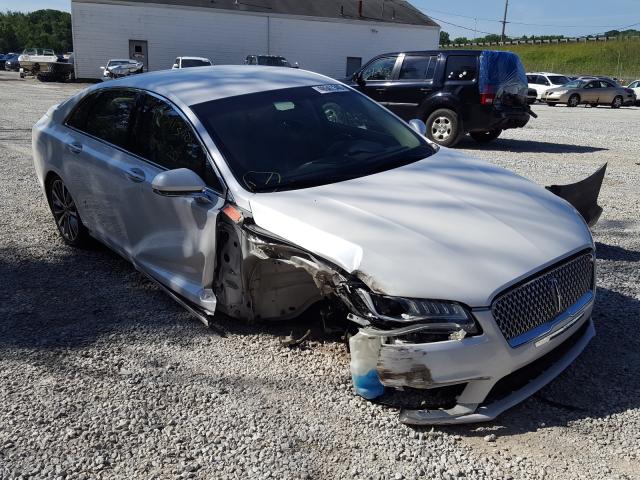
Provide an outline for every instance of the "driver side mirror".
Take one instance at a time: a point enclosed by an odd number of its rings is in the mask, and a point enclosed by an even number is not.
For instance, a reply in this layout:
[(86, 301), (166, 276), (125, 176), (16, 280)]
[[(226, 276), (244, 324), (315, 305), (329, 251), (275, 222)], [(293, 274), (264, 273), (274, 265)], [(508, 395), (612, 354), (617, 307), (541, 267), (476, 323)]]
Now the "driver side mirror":
[(293, 64), (293, 68), (299, 69), (297, 68), (299, 68), (299, 64), (298, 62), (294, 62)]
[(102, 70), (106, 70), (104, 69), (107, 67), (103, 66), (98, 67)]
[(174, 69), (178, 69), (179, 67), (177, 63), (176, 63), (174, 64), (173, 64), (172, 68)]
[(426, 136), (427, 130), (426, 124), (421, 120), (419, 119), (413, 119), (408, 122), (410, 127), (417, 133), (422, 136)]
[(192, 170), (185, 168), (180, 168), (162, 172), (156, 175), (152, 181), (152, 188), (154, 192), (159, 195), (171, 197), (182, 196), (187, 196), (206, 197), (204, 191), (206, 186), (204, 181)]
[(366, 83), (361, 73), (362, 72), (357, 72), (353, 74), (353, 80), (360, 86), (364, 86)]

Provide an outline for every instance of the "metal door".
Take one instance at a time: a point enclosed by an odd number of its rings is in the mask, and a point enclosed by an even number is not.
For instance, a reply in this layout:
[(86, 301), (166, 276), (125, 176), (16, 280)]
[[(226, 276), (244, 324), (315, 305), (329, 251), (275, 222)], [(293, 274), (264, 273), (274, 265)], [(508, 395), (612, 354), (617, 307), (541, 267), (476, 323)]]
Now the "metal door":
[(144, 67), (144, 71), (149, 71), (148, 60), (148, 44), (146, 40), (129, 40), (129, 54), (130, 58), (139, 61), (143, 63)]
[[(134, 264), (163, 284), (211, 313), (215, 310), (215, 297), (211, 289), (214, 276), (217, 215), (225, 202), (222, 193), (207, 188), (208, 201), (191, 196), (163, 196), (153, 191), (152, 184), (154, 177), (167, 169), (186, 167), (182, 164), (158, 165), (158, 160), (163, 162), (169, 157), (156, 158), (152, 151), (146, 152), (139, 153), (152, 158), (138, 159), (138, 194), (134, 201), (129, 202), (128, 207), (135, 215), (136, 221), (130, 224), (129, 233)], [(176, 157), (176, 162), (188, 157), (188, 152), (194, 150), (186, 146), (197, 144), (203, 153), (202, 162), (210, 162), (204, 148), (185, 116), (174, 106), (157, 97), (147, 94), (139, 104), (133, 133), (141, 142), (155, 143), (162, 134), (169, 144), (180, 138), (185, 147), (175, 146), (182, 158)], [(151, 135), (151, 129), (158, 129), (155, 134)], [(196, 171), (205, 179), (205, 174)], [(211, 173), (214, 168), (209, 165)]]
[(405, 120), (410, 120), (419, 117), (418, 111), (421, 104), (434, 90), (433, 82), (434, 74), (438, 58), (436, 55), (401, 55), (401, 65), (398, 72), (394, 77), (394, 81), (386, 87), (386, 107)]
[(362, 58), (360, 57), (347, 57), (346, 64), (346, 75), (347, 77), (351, 77), (354, 73), (360, 69), (362, 64)]

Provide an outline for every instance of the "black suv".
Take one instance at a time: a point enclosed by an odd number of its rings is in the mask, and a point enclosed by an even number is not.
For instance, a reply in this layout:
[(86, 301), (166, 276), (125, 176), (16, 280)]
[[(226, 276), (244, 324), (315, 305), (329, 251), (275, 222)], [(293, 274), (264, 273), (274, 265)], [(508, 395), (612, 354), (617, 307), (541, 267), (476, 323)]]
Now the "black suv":
[(450, 147), (456, 144), (466, 132), (479, 142), (487, 142), (497, 138), (504, 129), (523, 127), (533, 115), (527, 103), (528, 84), (525, 71), (517, 55), (509, 52), (470, 50), (439, 50), (389, 53), (377, 56), (356, 72), (346, 82), (386, 107), (407, 121), (415, 118), (423, 120), (427, 127), (427, 136), (441, 145)]

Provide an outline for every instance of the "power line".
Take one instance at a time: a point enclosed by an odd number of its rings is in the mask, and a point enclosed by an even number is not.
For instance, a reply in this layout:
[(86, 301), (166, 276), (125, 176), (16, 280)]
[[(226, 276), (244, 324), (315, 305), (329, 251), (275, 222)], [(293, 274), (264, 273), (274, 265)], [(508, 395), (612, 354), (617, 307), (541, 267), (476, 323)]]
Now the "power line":
[(474, 29), (476, 28), (471, 28), (456, 24), (431, 16), (429, 17), (433, 19), (433, 20), (460, 28), (467, 30), (472, 31), (478, 32), (490, 35), (494, 35), (496, 33), (494, 32), (490, 32)]
[[(640, 22), (624, 27), (620, 27), (617, 25), (571, 25), (549, 24), (530, 23), (526, 22), (510, 21), (508, 23), (519, 25), (558, 28), (598, 28), (625, 29), (636, 25), (640, 25)], [(500, 23), (504, 20), (482, 17), (477, 17), (453, 13), (429, 8), (428, 12), (434, 12), (450, 16), (470, 19), (491, 22)], [(460, 28), (470, 29), (469, 28), (460, 26)], [(448, 21), (443, 23), (449, 23)]]

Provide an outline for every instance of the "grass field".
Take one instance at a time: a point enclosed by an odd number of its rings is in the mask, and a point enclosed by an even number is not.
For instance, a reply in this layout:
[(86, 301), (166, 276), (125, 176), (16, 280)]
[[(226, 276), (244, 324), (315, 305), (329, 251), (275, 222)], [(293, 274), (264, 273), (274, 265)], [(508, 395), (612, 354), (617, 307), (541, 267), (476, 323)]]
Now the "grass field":
[(512, 51), (518, 54), (523, 62), (527, 71), (547, 71), (561, 73), (568, 75), (604, 75), (626, 80), (640, 79), (640, 39), (628, 39), (604, 42), (598, 42), (540, 45), (509, 45), (489, 47), (477, 47)]

